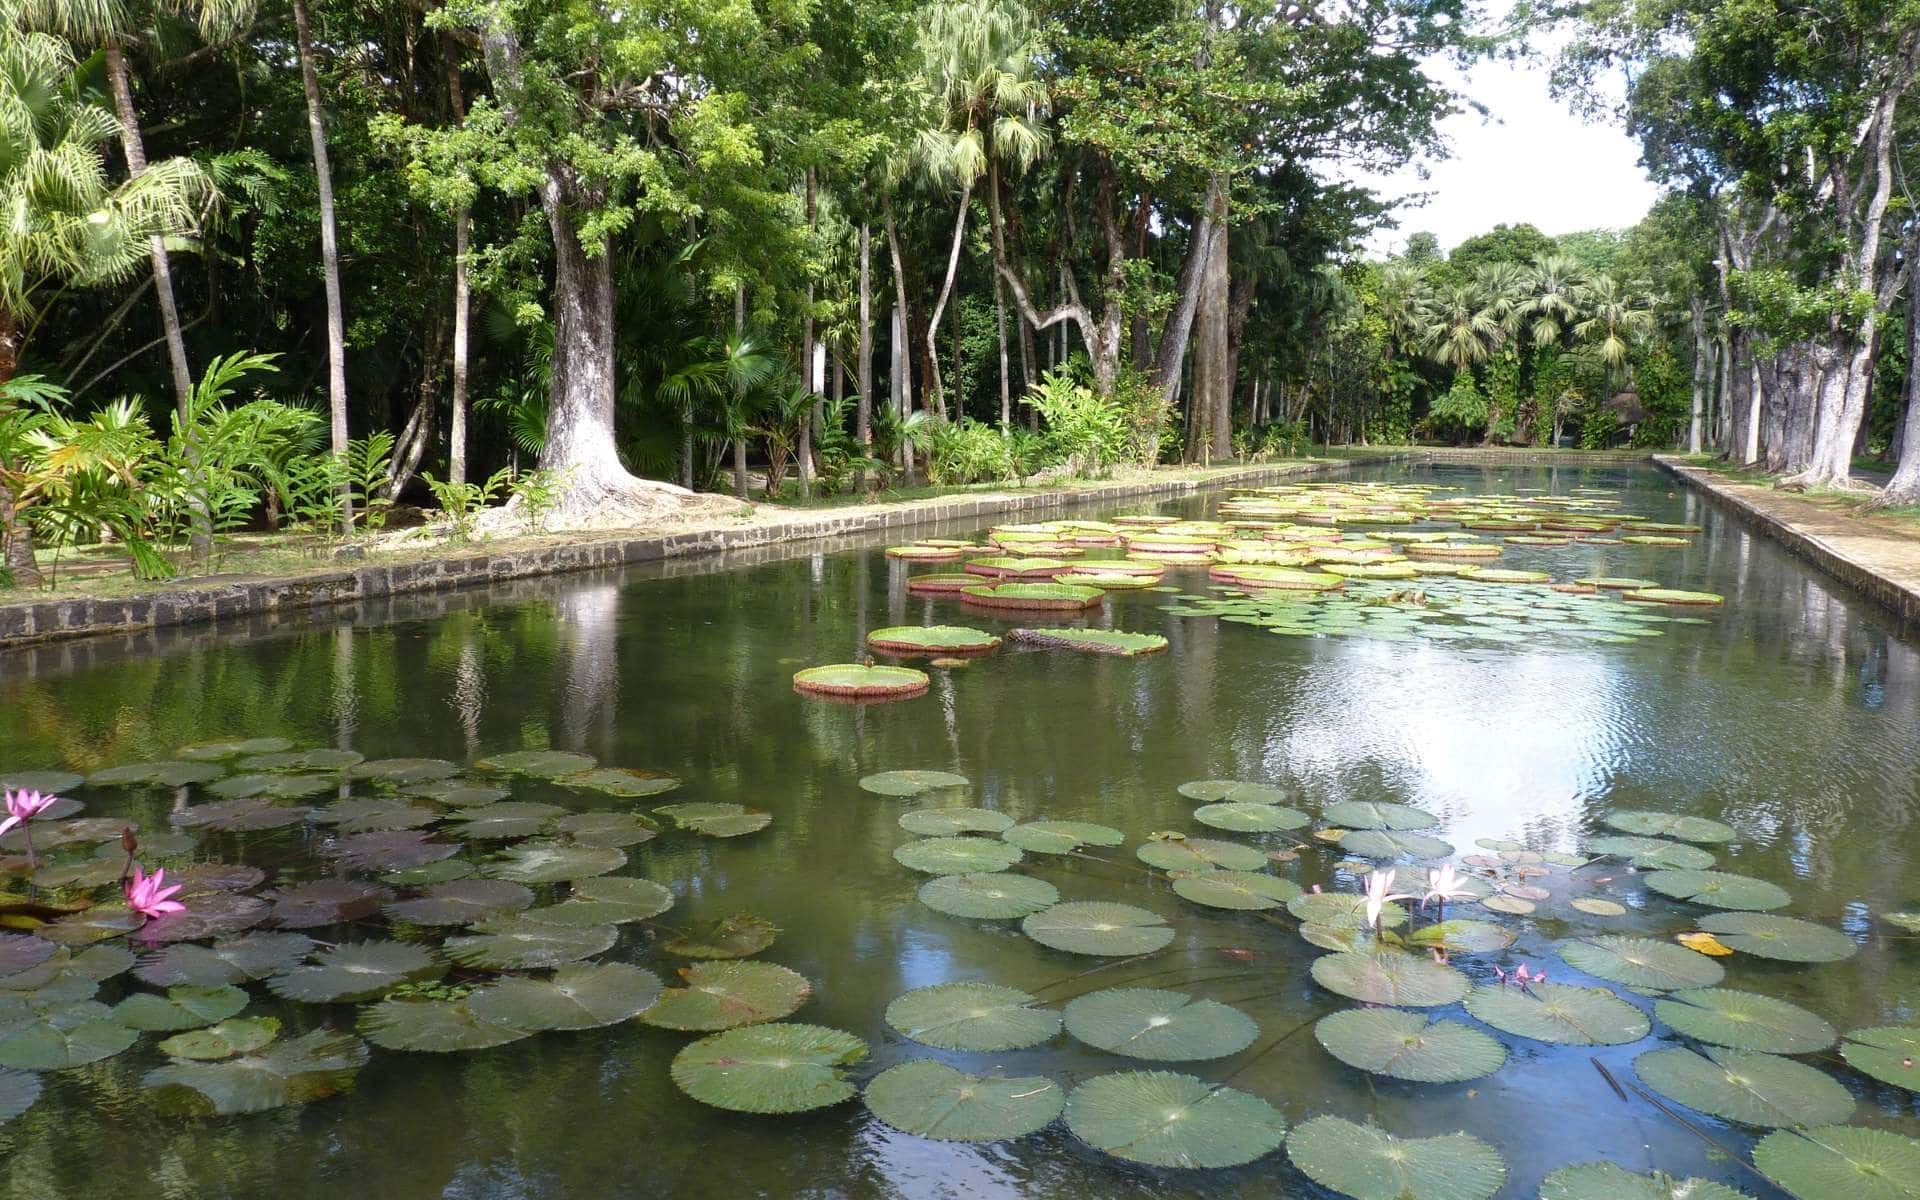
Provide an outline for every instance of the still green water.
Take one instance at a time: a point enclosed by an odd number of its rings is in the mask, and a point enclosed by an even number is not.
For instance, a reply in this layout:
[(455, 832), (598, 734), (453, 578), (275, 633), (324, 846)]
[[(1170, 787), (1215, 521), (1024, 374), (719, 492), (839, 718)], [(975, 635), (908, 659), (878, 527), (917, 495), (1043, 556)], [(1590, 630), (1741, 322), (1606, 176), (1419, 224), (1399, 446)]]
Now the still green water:
[[(312, 617), (255, 635), (174, 634), (139, 652), (77, 646), (0, 658), (0, 768), (91, 768), (160, 757), (193, 740), (273, 734), (385, 756), (470, 758), (548, 744), (683, 778), (676, 800), (736, 801), (773, 812), (771, 829), (733, 841), (669, 834), (632, 850), (626, 871), (673, 887), (672, 925), (752, 911), (782, 927), (766, 958), (802, 972), (816, 990), (794, 1019), (848, 1030), (872, 1045), (858, 1078), (918, 1056), (1071, 1084), (1137, 1064), (1060, 1039), (1029, 1051), (979, 1056), (930, 1051), (891, 1034), (880, 1013), (902, 991), (976, 979), (1064, 996), (1182, 965), (1145, 981), (1236, 1003), (1262, 1026), (1253, 1050), (1219, 1061), (1170, 1066), (1264, 1096), (1294, 1124), (1328, 1112), (1411, 1136), (1467, 1129), (1494, 1144), (1510, 1165), (1505, 1197), (1532, 1197), (1548, 1170), (1601, 1157), (1779, 1195), (1648, 1103), (1618, 1097), (1588, 1058), (1630, 1081), (1632, 1058), (1672, 1035), (1592, 1051), (1507, 1038), (1508, 1065), (1474, 1084), (1419, 1086), (1345, 1068), (1315, 1043), (1309, 1023), (1348, 1004), (1315, 986), (1293, 922), (1198, 909), (1132, 869), (1132, 848), (1152, 830), (1200, 832), (1175, 786), (1193, 778), (1243, 778), (1281, 783), (1310, 811), (1334, 799), (1391, 799), (1441, 814), (1440, 834), (1470, 854), (1475, 838), (1511, 838), (1537, 850), (1576, 850), (1608, 807), (1668, 809), (1725, 820), (1739, 831), (1719, 867), (1775, 881), (1794, 893), (1786, 913), (1839, 926), (1862, 945), (1851, 961), (1808, 968), (1736, 956), (1724, 985), (1787, 998), (1847, 1029), (1920, 1020), (1920, 940), (1896, 941), (1869, 914), (1920, 906), (1920, 648), (1890, 632), (1877, 611), (1651, 470), (1375, 468), (1356, 475), (1498, 491), (1618, 487), (1623, 511), (1706, 526), (1687, 549), (1511, 547), (1499, 565), (1574, 574), (1633, 574), (1728, 596), (1707, 621), (1630, 644), (1457, 645), (1277, 636), (1250, 626), (1163, 614), (1164, 593), (1112, 594), (1103, 622), (1170, 637), (1170, 652), (1138, 661), (1010, 648), (936, 678), (923, 699), (858, 708), (797, 697), (788, 680), (803, 665), (860, 659), (867, 630), (887, 624), (1028, 625), (906, 593), (907, 569), (869, 543), (576, 576)], [(1087, 1148), (1058, 1126), (1010, 1143), (955, 1146), (894, 1133), (855, 1102), (797, 1117), (746, 1117), (700, 1106), (675, 1091), (666, 1067), (687, 1036), (629, 1024), (454, 1056), (376, 1052), (351, 1095), (265, 1115), (191, 1122), (153, 1115), (138, 1079), (162, 1060), (151, 1044), (90, 1067), (51, 1074), (37, 1106), (0, 1129), (0, 1195), (12, 1197), (736, 1197), (1326, 1196), (1276, 1153), (1243, 1169), (1190, 1173), (1135, 1168)], [(974, 802), (1021, 819), (1084, 819), (1125, 829), (1128, 846), (1096, 853), (1124, 866), (1030, 855), (1029, 865), (1071, 899), (1115, 899), (1164, 912), (1180, 931), (1168, 956), (1062, 983), (1100, 962), (1043, 949), (1008, 923), (950, 919), (914, 900), (920, 877), (892, 861), (903, 803), (859, 791), (859, 776), (896, 767), (954, 770), (974, 781)], [(1570, 926), (1546, 915), (1508, 921), (1521, 935), (1507, 955), (1455, 959), (1475, 979), (1523, 961), (1584, 983), (1553, 951)], [(1828, 1055), (1811, 1059), (1858, 1095), (1855, 1122), (1920, 1136), (1913, 1095), (1866, 1082)], [(1667, 937), (1698, 911), (1643, 891), (1619, 863), (1612, 895), (1632, 908), (1613, 928)], [(1352, 890), (1331, 853), (1312, 848), (1278, 869), (1300, 883)], [(265, 866), (308, 862), (270, 835), (220, 839), (220, 852)], [(87, 816), (127, 812), (161, 828), (166, 798), (91, 794)], [(610, 956), (673, 973), (641, 927), (627, 926)], [(279, 1006), (256, 986), (259, 1007), (285, 1008), (291, 1029), (351, 1023), (352, 1010)], [(1728, 1150), (1747, 1151), (1754, 1131), (1693, 1115)], [(1217, 495), (1158, 510), (1208, 515)], [(535, 784), (520, 799), (565, 799)]]

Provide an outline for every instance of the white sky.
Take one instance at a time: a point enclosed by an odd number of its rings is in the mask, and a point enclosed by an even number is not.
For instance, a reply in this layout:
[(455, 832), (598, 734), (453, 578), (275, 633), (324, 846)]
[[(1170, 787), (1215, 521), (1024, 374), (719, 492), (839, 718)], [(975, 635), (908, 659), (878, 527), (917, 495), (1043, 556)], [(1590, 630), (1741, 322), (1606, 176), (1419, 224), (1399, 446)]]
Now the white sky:
[[(1369, 183), (1389, 199), (1420, 192), (1432, 192), (1423, 205), (1402, 204), (1398, 212), (1400, 229), (1379, 234), (1366, 247), (1373, 255), (1398, 251), (1412, 232), (1431, 231), (1448, 251), (1463, 239), (1503, 223), (1530, 222), (1551, 236), (1585, 229), (1629, 227), (1645, 214), (1660, 192), (1638, 164), (1639, 148), (1617, 124), (1585, 122), (1548, 94), (1548, 64), (1538, 60), (1514, 62), (1483, 61), (1465, 73), (1464, 93), (1490, 110), (1490, 118), (1464, 112), (1442, 121), (1441, 128), (1453, 154), (1451, 158), (1424, 163), (1429, 177), (1421, 179), (1416, 166), (1387, 176), (1356, 174), (1356, 181)], [(1435, 61), (1426, 68), (1434, 78), (1457, 83), (1463, 74), (1451, 64)]]

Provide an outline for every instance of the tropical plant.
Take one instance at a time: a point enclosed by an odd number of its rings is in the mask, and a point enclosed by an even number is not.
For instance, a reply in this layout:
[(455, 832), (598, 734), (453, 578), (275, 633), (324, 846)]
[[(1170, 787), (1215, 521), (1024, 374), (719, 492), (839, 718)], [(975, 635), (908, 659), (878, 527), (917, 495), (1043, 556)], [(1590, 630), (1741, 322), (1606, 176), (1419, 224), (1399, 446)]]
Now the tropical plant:
[(957, 421), (935, 420), (929, 423), (926, 441), (926, 467), (928, 482), (937, 486), (966, 484), (1005, 479), (1013, 473), (1008, 440), (997, 427), (963, 416)]
[(1072, 475), (1093, 478), (1103, 477), (1127, 452), (1129, 432), (1125, 415), (1116, 399), (1101, 396), (1077, 380), (1073, 373), (1064, 369), (1048, 372), (1022, 401), (1041, 414), (1051, 457)]
[(546, 523), (566, 482), (561, 474), (551, 470), (534, 470), (512, 477), (509, 489), (510, 502), (516, 505), (528, 533), (539, 534), (545, 532)]
[(80, 420), (55, 409), (26, 436), (38, 461), (32, 491), (38, 500), (32, 519), (38, 536), (54, 548), (56, 565), (62, 548), (98, 542), (103, 533), (111, 533), (128, 551), (137, 575), (158, 579), (174, 574), (174, 566), (159, 553), (147, 535), (152, 517), (151, 498), (143, 486), (145, 475), (161, 449), (136, 399), (121, 397)]
[(394, 502), (388, 488), (392, 467), (391, 458), (395, 440), (392, 433), (382, 430), (347, 442), (346, 464), (347, 494), (350, 498), (357, 517), (370, 532), (383, 529)]
[(502, 468), (484, 481), (459, 483), (435, 478), (431, 473), (423, 472), (422, 478), (432, 492), (441, 511), (448, 521), (450, 539), (458, 544), (473, 541), (481, 513), (490, 502), (500, 496), (508, 487), (512, 477), (510, 468)]

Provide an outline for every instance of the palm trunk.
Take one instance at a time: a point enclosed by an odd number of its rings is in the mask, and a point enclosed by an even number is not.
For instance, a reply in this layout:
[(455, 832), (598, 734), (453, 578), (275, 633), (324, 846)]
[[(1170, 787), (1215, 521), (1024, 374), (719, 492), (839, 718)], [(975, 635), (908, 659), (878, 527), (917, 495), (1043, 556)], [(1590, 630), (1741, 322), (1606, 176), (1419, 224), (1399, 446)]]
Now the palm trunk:
[(996, 274), (994, 281), (996, 332), (998, 348), (998, 374), (1000, 405), (1000, 425), (1003, 436), (1009, 432), (1011, 416), (1008, 343), (1006, 325), (1003, 285)]
[[(318, 192), (321, 245), (327, 313), (328, 380), (331, 452), (344, 469), (348, 451), (347, 399), (345, 369), (344, 319), (333, 192), (323, 112), (312, 46), (307, 0), (293, 0), (297, 39)], [(342, 529), (350, 532), (353, 524), (352, 490), (343, 477), (340, 489)]]
[(20, 519), (11, 487), (0, 486), (0, 537), (4, 537), (4, 564), (16, 587), (38, 587), (45, 581), (38, 568), (33, 545), (31, 528)]
[[(912, 412), (912, 377), (907, 315), (910, 310), (907, 298), (907, 288), (899, 240), (891, 203), (888, 199), (884, 204), (884, 225), (888, 242), (895, 290), (896, 314), (893, 328), (895, 372), (897, 387), (894, 397), (900, 419), (904, 421)], [(900, 448), (902, 470), (907, 484), (911, 485), (914, 467), (914, 457), (911, 442), (903, 438)]]
[[(454, 485), (466, 482), (467, 382), (470, 296), (467, 258), (469, 249), (471, 215), (469, 206), (461, 203), (455, 214), (454, 302), (448, 478)], [(465, 108), (453, 42), (443, 37), (442, 44), (449, 99), (455, 125), (463, 125)]]
[(1690, 454), (1700, 454), (1704, 447), (1705, 413), (1710, 377), (1710, 350), (1706, 326), (1704, 300), (1695, 296), (1691, 306), (1691, 318), (1695, 347), (1692, 396), (1688, 437), (1688, 450)]
[[(862, 221), (859, 235), (859, 337), (858, 342), (856, 432), (862, 459), (870, 458), (872, 438), (871, 420), (872, 358), (873, 350), (871, 268), (871, 231), (869, 222)], [(856, 473), (856, 488), (862, 492), (866, 491), (867, 477), (866, 469), (863, 465)]]
[[(812, 399), (817, 391), (814, 363), (814, 343), (815, 329), (812, 308), (815, 296), (813, 283), (809, 281), (806, 292), (806, 314), (803, 319), (801, 366), (805, 389), (810, 399), (801, 418), (796, 456), (800, 495), (803, 500), (810, 498), (815, 467), (813, 456), (814, 428), (820, 421), (817, 399)], [(805, 174), (805, 208), (810, 237), (816, 226), (816, 201), (814, 169), (808, 167)]]

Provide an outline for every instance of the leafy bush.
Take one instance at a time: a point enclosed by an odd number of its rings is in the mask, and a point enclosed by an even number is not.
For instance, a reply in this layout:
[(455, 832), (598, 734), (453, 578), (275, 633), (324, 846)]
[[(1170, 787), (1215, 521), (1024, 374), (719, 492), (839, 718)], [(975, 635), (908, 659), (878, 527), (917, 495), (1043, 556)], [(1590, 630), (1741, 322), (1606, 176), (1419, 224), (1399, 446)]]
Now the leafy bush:
[(1461, 370), (1449, 390), (1433, 402), (1426, 419), (1426, 426), (1431, 435), (1453, 442), (1459, 442), (1484, 431), (1488, 414), (1488, 402), (1479, 390), (1469, 370)]
[(1008, 441), (996, 427), (965, 417), (956, 422), (933, 420), (928, 424), (926, 433), (927, 479), (934, 485), (947, 486), (1006, 479), (1013, 473)]
[(1129, 429), (1126, 414), (1117, 400), (1103, 398), (1062, 369), (1048, 372), (1022, 401), (1036, 409), (1043, 419), (1051, 459), (1078, 477), (1100, 477), (1125, 458), (1129, 449)]
[(518, 502), (520, 514), (529, 533), (544, 533), (547, 520), (557, 503), (569, 473), (553, 469), (529, 471), (513, 479), (510, 488), (510, 500)]
[(1648, 415), (1635, 430), (1632, 444), (1638, 448), (1655, 448), (1673, 445), (1680, 440), (1690, 419), (1692, 398), (1691, 379), (1687, 369), (1665, 346), (1658, 346), (1633, 367), (1633, 378), (1636, 391)]
[(422, 477), (433, 494), (440, 509), (449, 521), (451, 540), (464, 543), (472, 540), (481, 511), (507, 488), (512, 476), (512, 467), (503, 467), (482, 483), (442, 481), (423, 471)]

